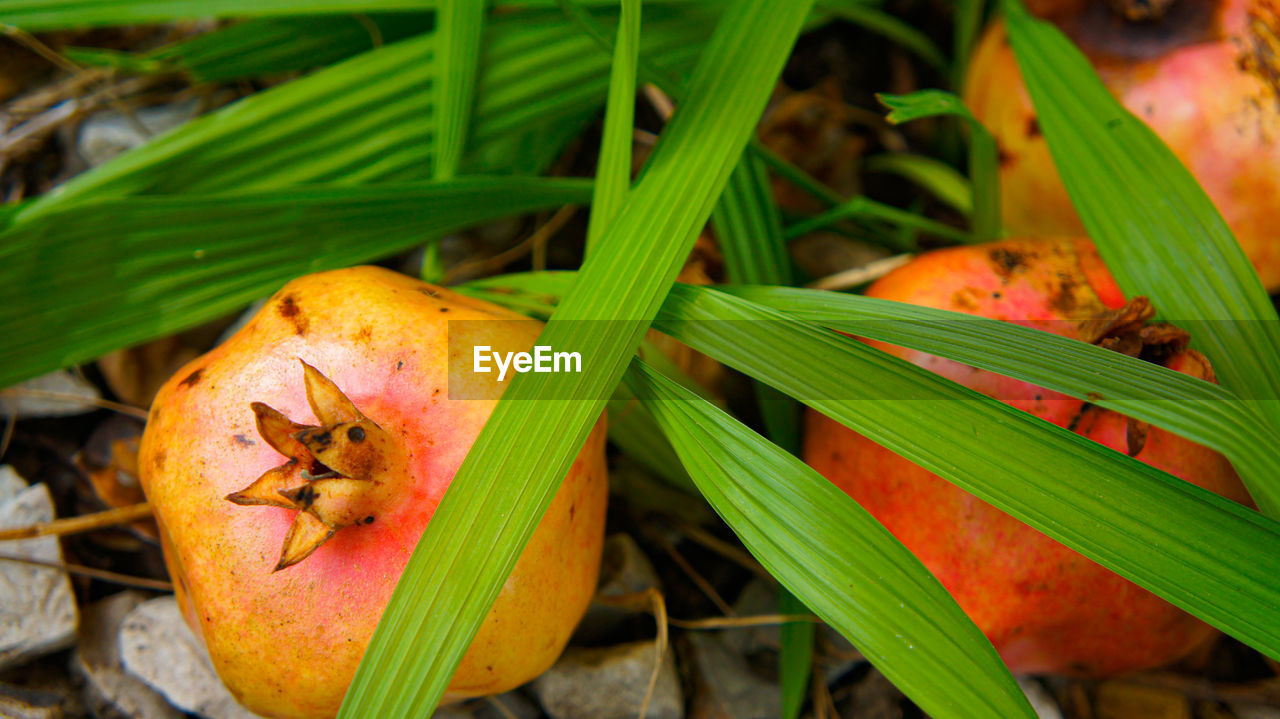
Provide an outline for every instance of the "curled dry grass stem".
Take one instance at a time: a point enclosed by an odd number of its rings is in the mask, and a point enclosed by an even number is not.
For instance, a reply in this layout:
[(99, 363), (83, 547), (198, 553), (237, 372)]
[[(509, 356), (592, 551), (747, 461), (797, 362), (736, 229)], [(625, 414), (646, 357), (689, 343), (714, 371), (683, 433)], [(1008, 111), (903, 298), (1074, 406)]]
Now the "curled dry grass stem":
[(559, 209), (551, 218), (518, 244), (490, 258), (461, 263), (446, 271), (441, 281), (442, 285), (450, 285), (462, 277), (470, 276), (474, 273), (483, 276), (500, 273), (506, 265), (543, 246), (569, 222), (577, 211), (578, 206), (570, 204)]
[(654, 666), (650, 678), (638, 715), (638, 719), (644, 719), (655, 688), (666, 653), (669, 640), (669, 625), (671, 621), (667, 614), (665, 600), (661, 592), (655, 588), (651, 587), (640, 592), (618, 595), (597, 595), (594, 600), (603, 605), (630, 609), (647, 610), (653, 614), (657, 628)]

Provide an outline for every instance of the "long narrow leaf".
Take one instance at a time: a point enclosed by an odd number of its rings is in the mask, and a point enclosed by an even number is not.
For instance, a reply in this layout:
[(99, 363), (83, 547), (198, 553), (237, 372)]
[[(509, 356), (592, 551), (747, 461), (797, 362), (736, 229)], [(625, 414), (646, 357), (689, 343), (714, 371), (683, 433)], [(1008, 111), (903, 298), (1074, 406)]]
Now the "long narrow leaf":
[(634, 130), (634, 116), (640, 33), (641, 7), (639, 0), (624, 0), (613, 57), (609, 90), (594, 192), (585, 249), (589, 254), (622, 205), (631, 184), (632, 138)]
[[(634, 351), (748, 139), (809, 8), (809, 3), (781, 0), (771, 3), (747, 0), (728, 9), (689, 83), (689, 97), (668, 127), (644, 177), (629, 196), (567, 297), (538, 340), (552, 347), (580, 347), (588, 360), (581, 374), (565, 375), (577, 398), (526, 402), (550, 390), (549, 374), (526, 374), (515, 377), (459, 470), (409, 562), (349, 690), (340, 716), (408, 717), (426, 715), (438, 701), (463, 654)], [(738, 42), (743, 35), (758, 39), (749, 45)], [(618, 320), (611, 322), (574, 322), (587, 319)]]
[(461, 162), (471, 119), (486, 1), (474, 0), (470, 2), (448, 2), (443, 4), (438, 12), (439, 22), (436, 34), (437, 50), (445, 71), (439, 74), (440, 89), (434, 111), (439, 126), (433, 175), (439, 179), (451, 179), (457, 172)]
[(414, 246), (426, 235), (454, 230), (487, 220), (587, 200), (591, 189), (587, 181), (532, 178), (469, 178), (464, 180), (358, 187), (309, 187), (268, 193), (132, 198), (81, 205), (44, 216), (0, 235), (0, 323), (7, 339), (0, 347), (0, 387), (68, 364), (86, 361), (112, 349), (153, 338), (235, 310), (299, 274), (368, 261)]
[(1036, 716), (988, 641), (940, 584), (916, 558), (859, 505), (812, 469), (691, 393), (637, 362), (627, 374), (627, 383), (655, 415), (702, 493), (772, 575), (851, 641), (921, 708), (934, 717)]

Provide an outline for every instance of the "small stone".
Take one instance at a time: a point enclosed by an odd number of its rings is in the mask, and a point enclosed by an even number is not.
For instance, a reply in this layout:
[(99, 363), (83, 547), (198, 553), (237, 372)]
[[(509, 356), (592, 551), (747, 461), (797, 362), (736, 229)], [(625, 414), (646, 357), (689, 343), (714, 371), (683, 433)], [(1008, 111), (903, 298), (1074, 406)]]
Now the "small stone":
[[(653, 565), (630, 535), (619, 533), (607, 537), (604, 543), (597, 595), (603, 597), (615, 597), (641, 592), (651, 588), (662, 588)], [(625, 608), (606, 605), (599, 602), (592, 602), (570, 641), (576, 645), (590, 645), (604, 643), (614, 638), (615, 631), (628, 619), (643, 612), (643, 607)]]
[(1021, 676), (1016, 678), (1019, 686), (1027, 697), (1030, 703), (1040, 719), (1063, 719), (1063, 714), (1056, 701), (1041, 683), (1029, 677)]
[[(777, 624), (769, 624), (726, 630), (720, 633), (721, 639), (727, 648), (741, 655), (751, 655), (764, 650), (778, 651), (780, 644), (780, 632)], [(778, 586), (759, 577), (755, 577), (747, 583), (732, 606), (735, 616), (746, 617), (778, 614)]]
[(1193, 719), (1187, 697), (1177, 691), (1141, 686), (1114, 681), (1103, 682), (1098, 688), (1095, 701), (1096, 715), (1098, 719)]
[[(69, 579), (66, 574), (56, 569), (10, 561), (0, 561), (0, 670), (18, 665), (28, 660), (69, 646), (74, 642), (77, 622), (77, 610)], [(17, 528), (52, 521), (54, 514), (52, 498), (46, 485), (38, 484), (28, 487), (9, 466), (0, 467), (0, 528)], [(4, 552), (14, 556), (51, 562), (61, 562), (63, 557), (57, 537), (45, 536), (4, 543)]]
[(0, 717), (7, 719), (61, 719), (63, 715), (63, 699), (55, 694), (8, 684), (0, 682)]
[[(655, 641), (643, 641), (602, 648), (586, 648), (570, 647), (552, 668), (532, 682), (532, 690), (547, 713), (554, 719), (633, 719), (639, 712), (653, 671), (656, 645)], [(679, 681), (675, 670), (672, 652), (668, 649), (660, 670), (657, 683), (645, 715), (647, 719), (683, 719), (683, 699)]]
[(178, 719), (182, 714), (146, 685), (125, 670), (120, 657), (119, 633), (126, 616), (137, 606), (146, 600), (144, 595), (134, 591), (126, 591), (111, 596), (87, 607), (81, 622), (78, 644), (72, 660), (72, 669), (84, 678), (86, 685), (86, 697), (94, 714), (100, 717), (124, 716), (139, 719)]
[[(104, 110), (89, 117), (81, 126), (76, 148), (78, 153), (91, 167), (99, 165), (126, 151), (141, 145), (152, 137), (163, 133), (184, 123), (194, 117), (199, 109), (199, 100), (194, 98), (178, 104), (156, 106), (135, 110), (133, 119), (113, 110)], [(139, 128), (139, 123), (145, 128), (146, 132)]]
[(212, 666), (205, 648), (186, 623), (173, 596), (165, 596), (144, 602), (132, 609), (124, 619), (119, 632), (121, 655), (125, 668), (133, 675), (161, 694), (176, 708), (211, 719), (253, 719), (257, 716), (240, 705), (222, 683)]
[(697, 690), (691, 706), (691, 716), (695, 719), (772, 719), (779, 715), (781, 703), (780, 689), (772, 678), (761, 677), (752, 672), (743, 657), (730, 650), (717, 635), (691, 631), (687, 636), (693, 651)]
[(99, 391), (84, 379), (67, 371), (59, 370), (15, 385), (0, 392), (0, 415), (15, 415), (19, 419), (41, 417), (60, 417), (86, 413), (98, 409), (94, 403), (101, 398)]

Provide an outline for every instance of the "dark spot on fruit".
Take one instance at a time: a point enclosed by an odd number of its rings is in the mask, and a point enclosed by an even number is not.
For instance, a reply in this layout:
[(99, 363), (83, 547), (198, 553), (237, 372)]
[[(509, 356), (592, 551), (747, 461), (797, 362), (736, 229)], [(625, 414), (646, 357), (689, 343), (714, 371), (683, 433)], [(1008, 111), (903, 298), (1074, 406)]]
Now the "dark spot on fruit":
[(157, 472), (163, 472), (167, 455), (165, 450), (161, 449), (156, 452), (154, 456), (153, 463)]
[(332, 436), (329, 430), (317, 433), (307, 432), (300, 433), (300, 440), (307, 444), (315, 444), (325, 448), (332, 443)]
[(1042, 136), (1042, 132), (1037, 117), (1033, 116), (1028, 119), (1026, 127), (1026, 135), (1030, 138), (1034, 138)]
[(997, 158), (999, 167), (1006, 168), (1013, 164), (1016, 160), (1016, 156), (1010, 153), (997, 141)]
[(364, 524), (367, 525), (371, 524), (375, 521), (375, 517), (372, 515), (368, 515), (364, 520)]
[(292, 323), (295, 329), (296, 334), (301, 335), (305, 335), (309, 326), (309, 320), (302, 312), (294, 296), (292, 295), (285, 295), (280, 301), (277, 307), (278, 313), (284, 318)]
[(576, 503), (572, 503), (569, 509), (570, 519), (572, 521), (576, 514)]
[(836, 463), (843, 463), (843, 458), (842, 454), (838, 451), (833, 451), (831, 455), (832, 461)]
[(245, 446), (255, 446), (256, 442), (248, 437), (244, 433), (234, 434), (233, 438), (238, 445)]
[(419, 288), (419, 292), (431, 297), (437, 297), (439, 293), (432, 289), (424, 287), (425, 288)]
[(372, 329), (367, 326), (362, 327), (357, 336), (358, 340), (367, 342), (372, 339)]
[(403, 360), (401, 360), (397, 362), (396, 367), (397, 370), (402, 370), (405, 364)]
[(354, 442), (362, 442), (365, 438), (365, 432), (360, 426), (350, 427), (347, 433), (348, 439)]
[(181, 386), (190, 388), (195, 386), (202, 380), (203, 368), (198, 368), (186, 376), (180, 383)]
[(992, 293), (993, 300), (994, 299), (998, 300), (1002, 298), (1002, 293), (998, 291), (996, 291)]
[(440, 388), (435, 388), (432, 393), (433, 395), (437, 395), (441, 392)]
[(449, 312), (451, 308), (445, 307), (441, 307), (439, 312), (445, 313)]
[(998, 247), (990, 251), (989, 256), (997, 274), (1006, 277), (1025, 266), (1025, 259), (1023, 254), (1015, 250), (1002, 247)]
[(1038, 393), (1034, 395), (1034, 400), (1038, 402), (1042, 400), (1042, 395)]

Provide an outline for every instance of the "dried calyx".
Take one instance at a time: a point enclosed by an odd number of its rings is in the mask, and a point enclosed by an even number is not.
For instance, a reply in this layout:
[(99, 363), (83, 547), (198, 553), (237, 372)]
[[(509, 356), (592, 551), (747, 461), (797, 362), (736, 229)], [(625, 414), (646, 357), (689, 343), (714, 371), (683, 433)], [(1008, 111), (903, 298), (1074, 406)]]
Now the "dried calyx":
[(244, 489), (225, 497), (237, 505), (268, 505), (298, 512), (285, 538), (275, 572), (305, 560), (339, 529), (352, 525), (371, 524), (386, 503), (387, 474), (397, 463), (400, 448), (391, 435), (365, 416), (331, 380), (314, 367), (302, 361), (307, 400), (320, 425), (306, 425), (295, 422), (265, 403), (251, 403), (260, 437), (289, 460), (265, 473)]
[[(1201, 379), (1213, 380), (1209, 364), (1197, 351), (1188, 349), (1190, 334), (1184, 330), (1166, 322), (1149, 323), (1156, 312), (1146, 296), (1137, 296), (1118, 309), (1102, 311), (1096, 316), (1078, 323), (1079, 339), (1116, 352), (1164, 366), (1170, 358), (1183, 353), (1193, 353), (1198, 359), (1197, 366), (1208, 374)], [(1151, 426), (1146, 422), (1127, 416), (1127, 454), (1137, 456), (1145, 446)]]

